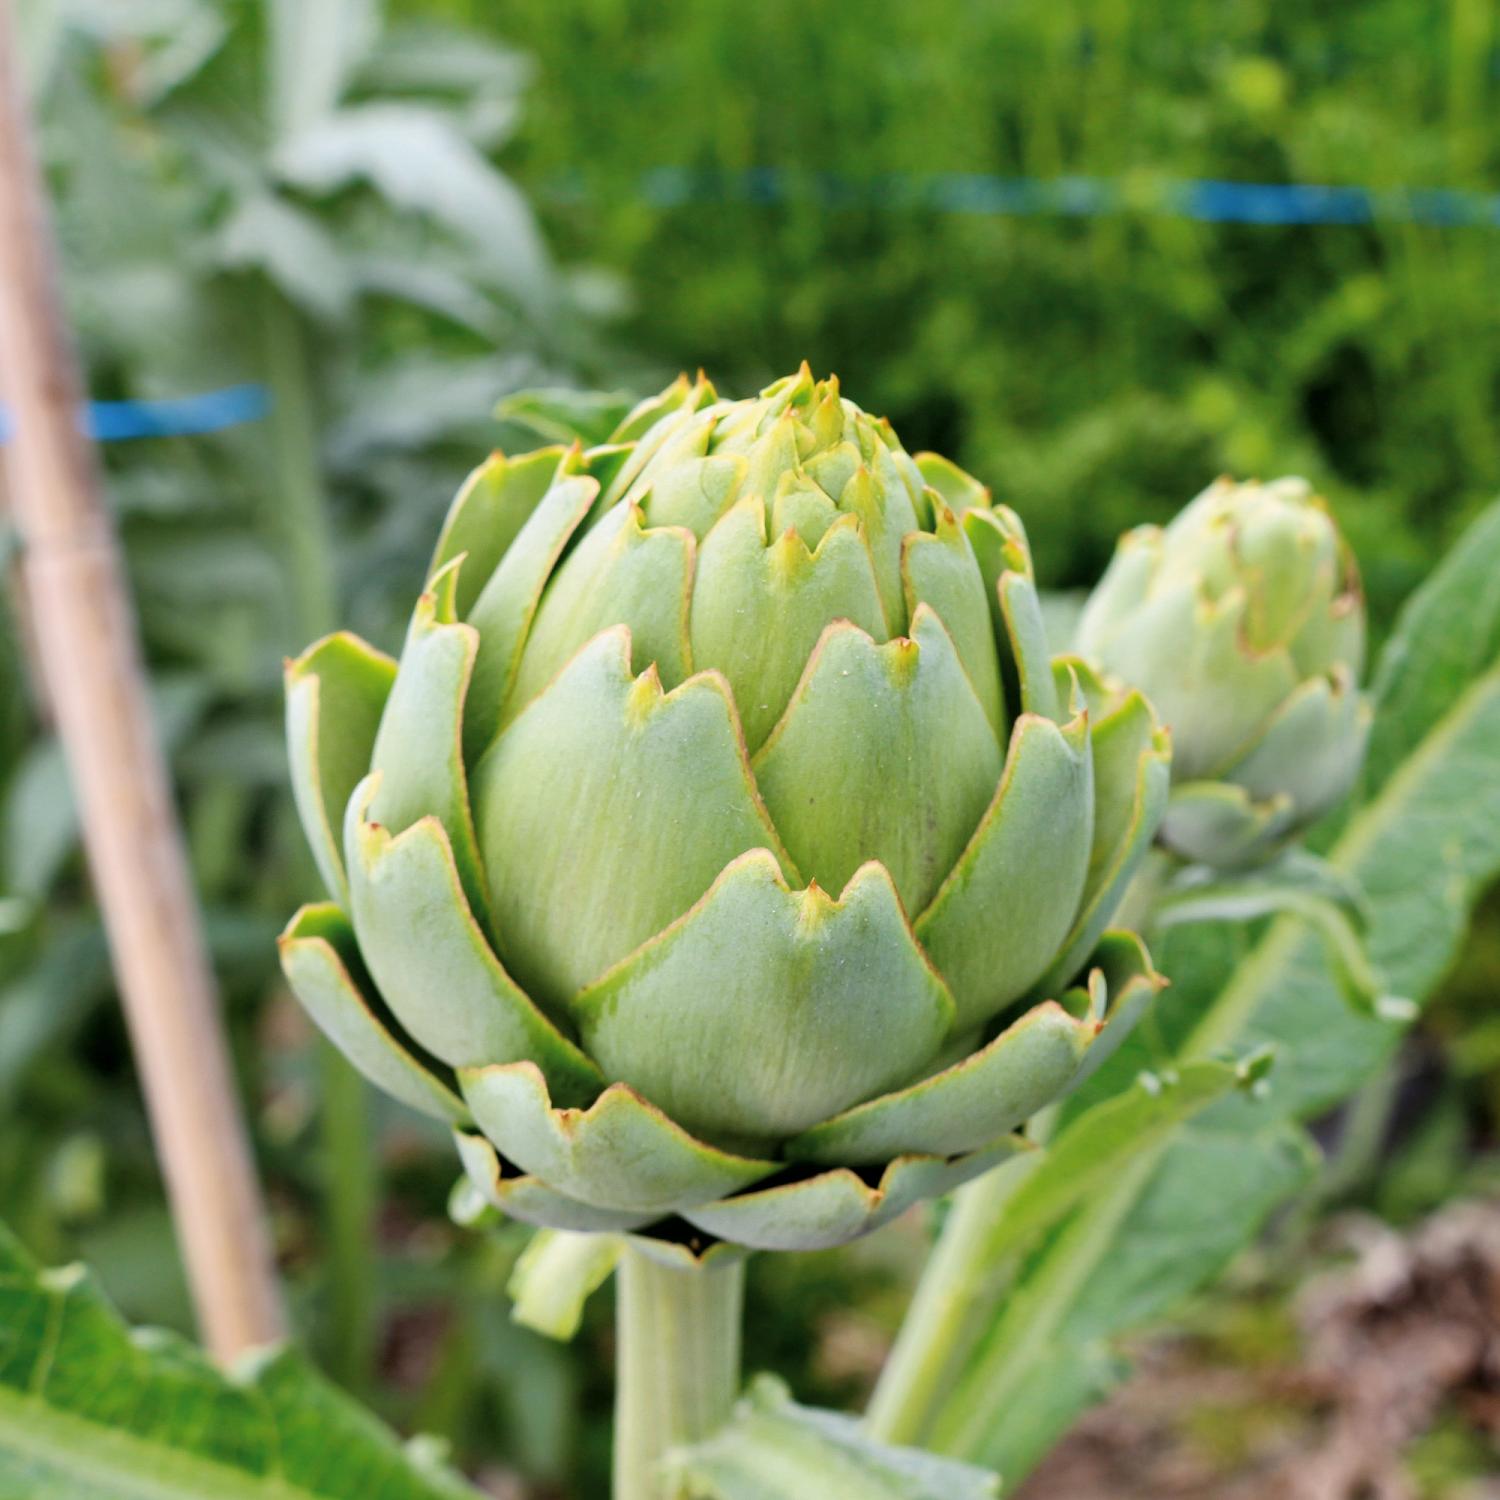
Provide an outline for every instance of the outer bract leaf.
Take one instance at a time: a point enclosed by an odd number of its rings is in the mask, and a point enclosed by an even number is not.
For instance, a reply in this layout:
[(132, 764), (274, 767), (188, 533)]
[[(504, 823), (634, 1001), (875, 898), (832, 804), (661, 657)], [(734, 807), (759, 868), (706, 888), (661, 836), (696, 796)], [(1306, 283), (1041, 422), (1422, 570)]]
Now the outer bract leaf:
[(720, 669), (730, 683), (751, 752), (758, 749), (781, 716), (824, 629), (834, 619), (846, 619), (878, 639), (884, 639), (885, 623), (868, 550), (854, 517), (842, 518), (827, 530), (812, 552), (797, 532), (784, 533), (767, 546), (764, 501), (754, 496), (734, 506), (706, 536), (700, 552), (690, 623), (693, 658), (698, 667)]
[(1057, 693), (1050, 665), (1050, 653), (1038, 592), (1030, 574), (1008, 573), (1001, 576), (997, 588), (1001, 611), (1007, 629), (1003, 641), (1009, 644), (1019, 702), (1023, 710), (1062, 722), (1067, 701)]
[(1120, 1048), (1168, 981), (1157, 972), (1139, 935), (1128, 931), (1105, 932), (1089, 962), (1089, 989), (1101, 992), (1104, 1003), (1097, 1008), (1104, 1026), (1089, 1048), (1067, 1089), (1071, 1093), (1078, 1089)]
[(464, 748), (467, 761), (472, 764), (492, 742), (514, 685), (524, 644), (544, 589), (565, 547), (583, 522), (599, 492), (598, 480), (579, 474), (558, 480), (542, 499), (493, 571), (466, 618), (480, 636), (464, 717)]
[(283, 971), (296, 996), (322, 1031), (369, 1081), (408, 1106), (452, 1125), (468, 1120), (468, 1108), (432, 1067), (417, 1057), (402, 1035), (397, 1034), (378, 996), (359, 982), (365, 977), (353, 930), (339, 907), (328, 904), (301, 908), (278, 940)]
[(429, 1051), (452, 1067), (529, 1058), (541, 1066), (558, 1097), (573, 1103), (593, 1096), (602, 1081), (596, 1069), (515, 984), (494, 955), (466, 902), (445, 831), (435, 818), (424, 818), (398, 837), (367, 819), (367, 809), (378, 780), (378, 772), (362, 783), (351, 800), (346, 836), (351, 882), (352, 916), (361, 951), (380, 991), (406, 1031)]
[(1026, 714), (1016, 722), (1003, 780), (962, 857), (916, 924), (916, 934), (949, 983), (958, 1006), (957, 1029), (984, 1022), (1033, 985), (1048, 968), (1071, 927), (1085, 884), (1093, 831), (1093, 778), (1086, 717), (1080, 715), (1063, 728), (1044, 717)]
[(654, 666), (665, 685), (674, 688), (691, 672), (688, 615), (696, 542), (691, 532), (675, 527), (646, 529), (641, 511), (629, 504), (618, 506), (588, 532), (545, 592), (526, 641), (502, 722), (508, 722), (536, 698), (580, 648), (600, 631), (621, 624), (629, 626), (637, 671)]
[(420, 599), (410, 625), (394, 687), (382, 718), (371, 759), (371, 769), (380, 773), (368, 817), (397, 835), (428, 815), (439, 819), (448, 837), (467, 902), (483, 924), (487, 919), (487, 898), (470, 809), (462, 740), (464, 705), (478, 647), (477, 631), (456, 621), (456, 590), (460, 565), (458, 559), (444, 567)]
[(545, 1229), (535, 1235), (517, 1261), (506, 1288), (512, 1303), (511, 1320), (556, 1340), (569, 1341), (577, 1334), (587, 1300), (613, 1273), (622, 1245), (615, 1236)]
[(785, 1154), (794, 1160), (853, 1165), (877, 1164), (909, 1152), (951, 1157), (973, 1150), (1018, 1126), (1062, 1093), (1072, 1081), (1100, 1027), (1093, 1020), (1077, 1020), (1053, 1001), (1028, 1011), (981, 1051), (910, 1087), (863, 1104), (810, 1129), (787, 1144)]
[(1158, 724), (1148, 702), (1133, 690), (1097, 718), (1091, 732), (1095, 814), (1088, 872), (1078, 914), (1056, 958), (1034, 989), (1039, 996), (1053, 993), (1073, 979), (1113, 915), (1161, 825), (1169, 801), (1171, 753), (1169, 736)]
[(918, 604), (910, 636), (878, 645), (858, 627), (839, 621), (827, 629), (780, 724), (754, 760), (758, 783), (773, 820), (802, 872), (830, 889), (840, 889), (866, 860), (879, 860), (890, 871), (907, 911), (922, 911), (963, 850), (994, 794), (1003, 767), (1000, 747), (946, 630), (928, 604)]
[[(861, 467), (847, 483), (838, 497), (838, 509), (859, 518), (874, 561), (876, 579), (886, 619), (886, 634), (893, 637), (905, 629), (907, 619), (902, 585), (901, 558), (904, 538), (917, 528), (916, 512), (898, 475), (895, 481), (899, 489), (882, 489), (868, 468)], [(889, 459), (889, 453), (882, 444), (880, 451)]]
[[(1240, 588), (1213, 602), (1200, 597), (1195, 580), (1189, 579), (1140, 608), (1109, 640), (1109, 669), (1128, 682), (1153, 682), (1154, 705), (1163, 722), (1173, 730), (1178, 779), (1213, 778), (1234, 765), (1267, 720), (1298, 686), (1298, 675), (1289, 652), (1284, 647), (1253, 654), (1244, 647), (1246, 596)], [(1153, 662), (1163, 653), (1174, 653), (1179, 666), (1170, 676), (1152, 671)]]
[(669, 1456), (669, 1467), (700, 1500), (882, 1500), (994, 1500), (1000, 1494), (999, 1479), (992, 1473), (913, 1449), (889, 1447), (875, 1442), (856, 1418), (795, 1405), (780, 1381), (758, 1376), (730, 1422), (711, 1437)]
[(970, 509), (990, 507), (992, 494), (986, 486), (940, 454), (927, 451), (917, 453), (913, 457), (923, 483), (937, 493), (945, 504), (960, 518)]
[(1339, 803), (1353, 784), (1362, 761), (1373, 715), (1369, 702), (1356, 691), (1346, 672), (1307, 680), (1289, 697), (1267, 727), (1264, 735), (1232, 769), (1233, 781), (1246, 787), (1254, 799), (1264, 801), (1280, 795), (1290, 795), (1302, 820), (1310, 820)]
[(587, 1110), (554, 1108), (542, 1072), (533, 1064), (522, 1062), (502, 1066), (460, 1070), (460, 1083), (477, 1123), (503, 1155), (566, 1196), (615, 1211), (659, 1216), (742, 1189), (775, 1171), (775, 1163), (731, 1154), (699, 1141), (628, 1085), (617, 1083), (607, 1088)]
[(1056, 691), (1050, 665), (1050, 652), (1039, 598), (1035, 586), (1029, 549), (1019, 517), (1006, 507), (968, 509), (963, 516), (963, 526), (978, 563), (987, 593), (1007, 700), (1014, 709), (1060, 720), (1064, 701)]
[(651, 526), (683, 526), (701, 540), (731, 505), (742, 489), (747, 468), (746, 461), (738, 455), (715, 455), (686, 460), (652, 482), (641, 503)]
[(1225, 781), (1184, 782), (1172, 790), (1160, 828), (1162, 842), (1185, 859), (1229, 867), (1251, 863), (1278, 843), (1296, 821), (1297, 809), (1290, 795), (1281, 795), (1257, 803), (1245, 788)]
[(913, 532), (904, 541), (903, 566), (908, 612), (914, 619), (919, 603), (926, 602), (934, 610), (952, 638), (974, 690), (999, 741), (1006, 732), (999, 661), (985, 583), (967, 536), (952, 510), (939, 501), (935, 532)]
[(622, 626), (595, 637), (537, 702), (503, 733), (474, 774), (474, 796), (502, 955), (532, 993), (559, 1004), (689, 909), (729, 861), (751, 848), (780, 846), (754, 787), (725, 684), (717, 674), (701, 674), (665, 696), (654, 671), (631, 678), (629, 631)]
[(329, 895), (347, 902), (347, 881), (340, 846), (341, 819), (355, 785), (368, 772), (380, 719), (396, 675), (396, 663), (349, 632), (340, 632), (318, 642), (285, 667), (287, 737), (293, 794), (303, 829)]
[(624, 1079), (689, 1128), (712, 1139), (764, 1141), (795, 1134), (817, 1120), (903, 1081), (933, 1056), (951, 1027), (953, 1000), (914, 942), (888, 874), (877, 864), (863, 866), (836, 901), (816, 886), (793, 893), (770, 854), (758, 849), (731, 863), (697, 906), (578, 996), (571, 1007), (587, 1048), (609, 1077)]
[(695, 382), (682, 375), (664, 391), (639, 403), (611, 436), (611, 442), (635, 444), (631, 457), (607, 489), (604, 498), (606, 504), (612, 504), (625, 495), (649, 460), (669, 441), (679, 435), (693, 423), (700, 410), (716, 401), (715, 387), (700, 373)]
[(0, 1492), (9, 1500), (349, 1500), (479, 1500), (478, 1493), (429, 1457), (420, 1457), (290, 1350), (261, 1352), (225, 1375), (178, 1335), (158, 1330), (130, 1331), (82, 1267), (40, 1270), (8, 1232), (0, 1228)]
[(512, 459), (497, 451), (469, 475), (454, 500), (439, 537), (430, 571), (433, 577), (461, 556), (467, 557), (457, 584), (455, 609), (458, 618), (466, 618), (490, 576), (554, 480), (569, 450), (555, 445)]
[(953, 1160), (929, 1156), (902, 1156), (889, 1164), (873, 1187), (851, 1168), (839, 1167), (788, 1183), (756, 1189), (686, 1210), (682, 1216), (702, 1230), (732, 1243), (765, 1250), (814, 1250), (838, 1246), (883, 1226), (917, 1202), (942, 1195), (1008, 1161), (1024, 1160), (1033, 1148), (1023, 1137), (1007, 1137), (982, 1150)]
[(456, 1130), (453, 1137), (468, 1180), (485, 1203), (519, 1222), (543, 1228), (582, 1233), (613, 1233), (627, 1231), (651, 1222), (652, 1213), (624, 1212), (586, 1203), (568, 1197), (533, 1176), (510, 1175), (491, 1141), (479, 1134)]

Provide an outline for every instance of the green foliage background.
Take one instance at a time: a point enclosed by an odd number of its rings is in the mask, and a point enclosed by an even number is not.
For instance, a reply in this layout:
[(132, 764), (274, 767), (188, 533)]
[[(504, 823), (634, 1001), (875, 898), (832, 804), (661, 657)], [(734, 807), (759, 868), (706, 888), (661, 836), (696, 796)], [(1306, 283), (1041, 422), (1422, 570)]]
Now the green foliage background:
[[(1500, 482), (1500, 234), (1406, 224), (1277, 226), (1196, 223), (1160, 210), (1163, 183), (1175, 179), (1495, 190), (1500, 178), (1500, 91), (1495, 84), (1495, 10), (1482, 0), (1220, 5), (1216, 0), (1015, 0), (1011, 3), (777, 0), (747, 6), (689, 0), (517, 0), (503, 9), (451, 0), (469, 22), (498, 27), (536, 57), (538, 77), (515, 157), (562, 249), (621, 270), (633, 301), (619, 328), (624, 345), (667, 367), (700, 365), (742, 387), (805, 358), (842, 374), (857, 400), (886, 412), (911, 443), (945, 450), (979, 473), (1027, 517), (1044, 579), (1058, 586), (1091, 583), (1119, 529), (1167, 515), (1216, 473), (1306, 472), (1334, 500), (1360, 551), (1382, 617)], [(893, 174), (1119, 178), (1131, 208), (1091, 219), (941, 213), (902, 204)], [(703, 201), (658, 208), (642, 200), (642, 178), (661, 166), (731, 174), (770, 166), (790, 175), (790, 202)], [(821, 172), (870, 189), (874, 206), (825, 207), (812, 180)]]

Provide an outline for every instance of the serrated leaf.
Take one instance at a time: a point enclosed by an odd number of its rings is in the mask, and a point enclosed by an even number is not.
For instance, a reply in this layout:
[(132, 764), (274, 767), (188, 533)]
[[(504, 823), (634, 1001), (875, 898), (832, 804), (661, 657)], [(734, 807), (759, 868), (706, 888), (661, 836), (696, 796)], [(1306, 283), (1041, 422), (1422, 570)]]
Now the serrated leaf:
[(412, 1450), (318, 1374), (293, 1350), (265, 1351), (226, 1376), (214, 1369), (197, 1349), (171, 1333), (129, 1330), (82, 1267), (42, 1270), (0, 1227), (0, 1493), (8, 1500), (373, 1500), (476, 1500), (477, 1493), (421, 1450)]
[(570, 443), (576, 440), (590, 448), (606, 442), (633, 406), (633, 398), (624, 393), (580, 391), (564, 388), (545, 388), (520, 391), (502, 400), (495, 410), (496, 418), (529, 428), (547, 441)]
[(993, 1500), (1000, 1494), (998, 1475), (911, 1448), (894, 1448), (874, 1441), (855, 1418), (795, 1404), (781, 1381), (763, 1375), (754, 1381), (729, 1423), (703, 1442), (669, 1455), (668, 1466), (694, 1500), (898, 1500)]
[[(941, 1448), (1024, 1472), (1062, 1429), (1006, 1422), (1008, 1393), (1026, 1389), (1068, 1348), (1079, 1361), (1099, 1342), (1163, 1311), (1222, 1266), (1309, 1171), (1309, 1145), (1295, 1121), (1313, 1116), (1349, 1093), (1389, 1056), (1404, 1031), (1396, 1019), (1351, 1010), (1316, 937), (1299, 921), (1283, 917), (1234, 969), (1230, 983), (1215, 996), (1206, 971), (1188, 959), (1194, 951), (1222, 965), (1225, 944), (1194, 944), (1183, 950), (1178, 1017), (1167, 997), (1160, 1020), (1188, 1058), (1226, 1047), (1273, 1043), (1279, 1056), (1275, 1078), (1261, 1097), (1222, 1102), (1180, 1133), (1154, 1163), (1148, 1158), (1066, 1222), (1045, 1250), (1033, 1259), (937, 1425)], [(1500, 511), (1499, 505), (1481, 518), (1406, 608), (1377, 671), (1375, 748), (1362, 799), (1328, 857), (1333, 870), (1366, 892), (1369, 954), (1393, 990), (1421, 1000), (1435, 986), (1456, 953), (1477, 895), (1500, 868)]]

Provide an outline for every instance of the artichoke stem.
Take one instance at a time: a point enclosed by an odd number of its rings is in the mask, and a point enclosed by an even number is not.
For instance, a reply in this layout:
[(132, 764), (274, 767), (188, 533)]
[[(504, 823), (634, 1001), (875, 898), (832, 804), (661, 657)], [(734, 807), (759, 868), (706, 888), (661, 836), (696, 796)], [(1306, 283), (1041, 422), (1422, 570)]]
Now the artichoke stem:
[(710, 1268), (678, 1268), (664, 1265), (627, 1244), (622, 1252), (617, 1283), (617, 1385), (614, 1444), (614, 1500), (684, 1500), (687, 1490), (663, 1471), (663, 1459), (670, 1450), (708, 1436), (728, 1419), (738, 1390), (744, 1281), (744, 1261)]
[(1009, 1259), (997, 1266), (988, 1251), (991, 1236), (1016, 1185), (1015, 1173), (991, 1172), (956, 1192), (943, 1231), (920, 1279), (912, 1303), (879, 1380), (866, 1413), (866, 1427), (879, 1441), (901, 1445), (920, 1444), (935, 1412), (972, 1347), (1012, 1268)]

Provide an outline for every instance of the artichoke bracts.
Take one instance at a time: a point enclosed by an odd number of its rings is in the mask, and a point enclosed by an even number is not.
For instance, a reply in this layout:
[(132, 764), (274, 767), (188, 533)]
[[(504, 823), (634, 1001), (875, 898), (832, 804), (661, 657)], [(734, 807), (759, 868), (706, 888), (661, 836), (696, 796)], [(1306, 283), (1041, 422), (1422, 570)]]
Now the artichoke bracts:
[(1148, 695), (1173, 735), (1173, 789), (1160, 839), (1185, 859), (1228, 868), (1262, 860), (1343, 799), (1360, 769), (1371, 712), (1357, 688), (1365, 649), (1365, 620), (1358, 565), (1320, 498), (1299, 478), (1263, 484), (1218, 480), (1165, 527), (1139, 527), (1122, 537), (1112, 563), (1087, 603), (1075, 641), (1079, 652)]
[(495, 1206), (528, 1223), (780, 1248), (833, 1245), (1025, 1149), (1016, 1128), (1098, 1063), (1155, 983), (1138, 941), (1103, 929), (1166, 806), (1167, 741), (1138, 690), (1110, 690), (1084, 663), (1049, 657), (1020, 521), (946, 460), (906, 454), (891, 431), (803, 369), (749, 401), (720, 401), (706, 381), (680, 381), (629, 415), (608, 446), (491, 457), (456, 497), (398, 664), (346, 633), (325, 639), (288, 667), (290, 748), (298, 808), (334, 902), (302, 909), (281, 943), (288, 978), (318, 1023), (377, 1085), (454, 1126), (468, 1174)]

